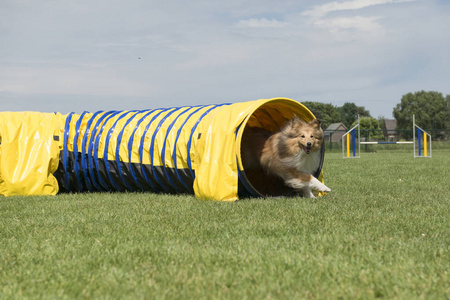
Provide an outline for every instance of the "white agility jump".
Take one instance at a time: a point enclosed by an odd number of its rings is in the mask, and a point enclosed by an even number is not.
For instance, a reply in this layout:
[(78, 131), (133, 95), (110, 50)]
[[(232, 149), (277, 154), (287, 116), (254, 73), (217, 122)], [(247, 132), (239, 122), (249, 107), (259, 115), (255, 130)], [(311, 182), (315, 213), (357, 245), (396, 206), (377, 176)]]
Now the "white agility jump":
[(419, 157), (424, 157), (431, 158), (432, 150), (432, 146), (431, 135), (425, 131), (415, 124), (415, 117), (413, 114), (413, 141), (398, 141), (388, 142), (384, 141), (380, 142), (375, 142), (361, 141), (360, 134), (360, 129), (359, 114), (358, 116), (358, 123), (342, 136), (342, 146), (343, 158), (360, 158), (360, 148), (361, 144), (369, 144), (373, 145), (378, 144), (413, 144), (413, 150), (414, 158)]

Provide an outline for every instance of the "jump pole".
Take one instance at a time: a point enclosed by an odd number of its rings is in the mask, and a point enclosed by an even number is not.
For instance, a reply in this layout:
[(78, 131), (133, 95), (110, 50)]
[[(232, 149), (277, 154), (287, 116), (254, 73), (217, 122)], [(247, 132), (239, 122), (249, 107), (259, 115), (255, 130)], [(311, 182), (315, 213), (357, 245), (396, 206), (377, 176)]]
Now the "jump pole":
[[(360, 129), (359, 114), (358, 117), (358, 123), (348, 131), (342, 136), (343, 156), (343, 158), (360, 158)], [(351, 132), (352, 155), (350, 155), (350, 134)], [(358, 129), (358, 142), (356, 142), (356, 134), (355, 130)], [(358, 144), (358, 153), (356, 156), (356, 144)], [(346, 154), (345, 151), (345, 147), (346, 149)], [(345, 139), (345, 144), (344, 142)]]
[[(415, 122), (415, 116), (413, 113), (413, 136), (414, 148), (413, 150), (414, 158), (418, 157), (422, 157), (431, 158), (432, 154), (432, 142), (431, 135), (418, 126)], [(416, 137), (415, 139), (416, 133), (416, 127), (417, 129), (417, 136), (418, 152), (417, 150), (418, 155), (416, 155)], [(423, 146), (423, 153), (422, 150), (422, 144)], [(428, 150), (428, 146), (429, 148), (429, 153)]]

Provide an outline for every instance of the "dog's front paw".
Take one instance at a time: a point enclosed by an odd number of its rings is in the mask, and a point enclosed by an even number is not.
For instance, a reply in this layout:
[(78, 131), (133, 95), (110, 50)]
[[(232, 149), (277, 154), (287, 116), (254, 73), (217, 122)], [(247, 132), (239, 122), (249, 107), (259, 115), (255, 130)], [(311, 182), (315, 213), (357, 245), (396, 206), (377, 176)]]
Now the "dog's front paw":
[(315, 178), (313, 177), (311, 181), (310, 182), (310, 187), (314, 190), (322, 192), (329, 192), (332, 190), (329, 188), (321, 182)]
[(325, 189), (321, 191), (326, 192), (331, 192), (331, 189), (326, 186), (325, 185)]

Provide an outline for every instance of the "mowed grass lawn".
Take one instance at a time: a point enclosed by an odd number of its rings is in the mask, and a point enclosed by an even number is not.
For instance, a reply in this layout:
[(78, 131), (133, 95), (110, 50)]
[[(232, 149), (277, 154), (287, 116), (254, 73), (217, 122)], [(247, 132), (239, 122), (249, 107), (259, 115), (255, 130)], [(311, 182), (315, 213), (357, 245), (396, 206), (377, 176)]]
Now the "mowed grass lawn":
[(431, 159), (413, 158), (410, 152), (394, 152), (362, 153), (361, 159), (342, 159), (338, 153), (327, 154), (324, 162), (325, 182), (333, 191), (326, 196), (314, 199), (292, 198), (246, 199), (231, 203), (198, 200), (189, 195), (158, 195), (146, 193), (122, 193), (69, 194), (52, 197), (0, 197), (0, 299), (70, 299), (74, 298), (109, 299), (367, 299), (375, 298), (398, 299), (448, 299), (450, 294), (450, 150), (435, 150)]

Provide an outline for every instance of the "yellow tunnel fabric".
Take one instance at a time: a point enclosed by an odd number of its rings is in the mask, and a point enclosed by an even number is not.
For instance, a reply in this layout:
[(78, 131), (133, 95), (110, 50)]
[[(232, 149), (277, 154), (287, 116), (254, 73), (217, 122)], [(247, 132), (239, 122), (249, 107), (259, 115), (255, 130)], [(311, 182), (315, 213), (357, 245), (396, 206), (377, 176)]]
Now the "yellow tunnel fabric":
[(225, 201), (234, 201), (238, 199), (238, 182), (236, 140), (236, 130), (248, 114), (254, 107), (258, 103), (252, 103), (253, 105), (246, 103), (239, 103), (231, 105), (224, 106), (211, 112), (203, 122), (200, 131), (201, 137), (197, 142), (195, 150), (195, 157), (193, 163), (196, 175), (194, 183), (194, 190), (197, 197), (209, 199), (219, 199)]
[(55, 195), (58, 191), (58, 184), (56, 179), (53, 175), (58, 166), (59, 160), (59, 123), (55, 114), (51, 113), (23, 112), (24, 113), (0, 112), (0, 195), (8, 196), (17, 195)]

